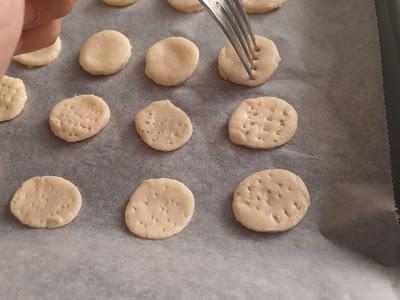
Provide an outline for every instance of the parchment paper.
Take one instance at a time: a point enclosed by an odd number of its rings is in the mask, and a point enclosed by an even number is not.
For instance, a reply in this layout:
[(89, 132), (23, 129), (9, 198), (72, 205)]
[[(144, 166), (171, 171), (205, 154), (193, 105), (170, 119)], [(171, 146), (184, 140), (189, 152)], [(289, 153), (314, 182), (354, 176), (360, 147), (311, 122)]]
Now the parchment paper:
[[(399, 237), (393, 206), (378, 38), (374, 2), (369, 0), (292, 0), (277, 12), (250, 17), (255, 33), (269, 37), (276, 42), (283, 60), (277, 72), (267, 84), (256, 88), (244, 88), (222, 80), (217, 73), (216, 58), (226, 39), (207, 12), (185, 15), (174, 10), (164, 1), (140, 0), (137, 4), (123, 9), (110, 8), (95, 0), (81, 0), (73, 13), (65, 19), (62, 35), (63, 51), (58, 60), (48, 67), (32, 70), (13, 64), (7, 73), (24, 79), (30, 96), (23, 113), (16, 120), (0, 124), (0, 298), (5, 299), (358, 299), (396, 299), (400, 298), (399, 267)], [(290, 232), (272, 235), (250, 232), (234, 221), (230, 207), (233, 190), (242, 179), (254, 172), (268, 168), (286, 168), (302, 176), (310, 191), (312, 206), (303, 222)], [(131, 193), (145, 178), (170, 177), (184, 182), (196, 196), (196, 207), (193, 219), (181, 234), (163, 241), (140, 240), (128, 232), (124, 223), (124, 210)], [(66, 177), (78, 186), (83, 196), (83, 208), (73, 224), (57, 230), (30, 230), (16, 222), (9, 211), (9, 199), (25, 179), (39, 175), (54, 175)], [(243, 99), (265, 95), (278, 96), (290, 102), (299, 113), (299, 131), (289, 144), (272, 151), (254, 151), (233, 145), (227, 137), (227, 122), (232, 111)], [(68, 144), (52, 135), (48, 126), (48, 112), (61, 99), (84, 93), (94, 93), (108, 101), (112, 114), (110, 124), (99, 136), (80, 143)], [(194, 133), (187, 145), (174, 153), (160, 153), (145, 146), (135, 132), (132, 122), (135, 114), (151, 101), (168, 98), (188, 113), (193, 123)], [(194, 41), (199, 47), (201, 55), (198, 71), (185, 85), (175, 88), (163, 88), (152, 83), (144, 74), (144, 59), (146, 51), (152, 44), (168, 36), (184, 36)], [(78, 64), (79, 47), (91, 34), (104, 29), (116, 29), (127, 35), (133, 42), (133, 55), (129, 64), (121, 73), (107, 77), (93, 77), (85, 73)]]

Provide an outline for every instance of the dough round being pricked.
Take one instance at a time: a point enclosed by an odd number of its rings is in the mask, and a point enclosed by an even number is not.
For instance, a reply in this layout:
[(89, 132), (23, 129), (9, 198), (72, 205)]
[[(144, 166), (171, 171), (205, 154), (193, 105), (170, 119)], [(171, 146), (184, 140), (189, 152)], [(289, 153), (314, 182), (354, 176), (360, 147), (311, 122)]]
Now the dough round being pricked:
[(137, 0), (102, 0), (104, 4), (111, 6), (120, 7), (127, 6), (133, 4), (137, 2)]
[(135, 190), (130, 199), (125, 211), (125, 221), (128, 228), (131, 232), (139, 237), (147, 239), (164, 239), (175, 235), (183, 230), (191, 220), (195, 206), (193, 194), (183, 183), (172, 179), (164, 178), (146, 180)]
[(243, 0), (244, 5), (248, 13), (255, 13), (253, 14), (265, 13), (281, 7), (282, 7), (286, 0)]
[(260, 232), (280, 232), (288, 230), (297, 225), (305, 216), (310, 205), (310, 197), (306, 186), (300, 177), (289, 171), (280, 169), (271, 169), (255, 173), (245, 179), (239, 184), (234, 193), (232, 207), (236, 220), (249, 229)]
[(22, 186), (18, 189), (11, 200), (10, 207), (12, 213), (21, 223), (33, 228), (58, 228), (69, 224), (79, 213), (82, 203), (81, 195), (77, 187), (72, 183), (64, 178), (53, 176), (44, 176), (42, 177), (34, 177), (24, 182)]
[(107, 125), (110, 118), (110, 111), (108, 105), (102, 98), (92, 95), (81, 95), (61, 101), (53, 107), (50, 113), (49, 120), (49, 124), (52, 131), (56, 136), (68, 142), (76, 142), (84, 140), (97, 134)]
[(145, 143), (152, 148), (161, 151), (173, 151), (183, 146), (190, 138), (192, 134), (192, 124), (187, 114), (182, 110), (174, 105), (168, 100), (154, 101), (137, 114), (135, 118), (135, 123), (137, 132)]
[(297, 129), (298, 119), (297, 113), (293, 107), (285, 101), (281, 99), (273, 97), (261, 97), (252, 99), (252, 98), (246, 100), (239, 105), (231, 116), (228, 126), (230, 140), (235, 144), (257, 149), (271, 149), (282, 145), (288, 142), (294, 135)]
[(191, 41), (182, 37), (169, 37), (151, 46), (147, 51), (145, 72), (146, 76), (157, 84), (165, 86), (176, 86), (181, 84), (191, 77), (197, 68), (199, 57), (199, 51), (196, 45)]
[(0, 121), (5, 121), (13, 119), (21, 113), (25, 105), (27, 98), (26, 90), (23, 81), (20, 79), (4, 75), (4, 76), (0, 78)]
[(131, 51), (132, 47), (128, 38), (120, 32), (112, 30), (104, 30), (93, 35), (85, 42), (80, 51), (80, 55), (79, 60), (80, 64), (84, 70), (93, 75), (109, 75), (114, 74), (122, 70), (127, 64), (131, 56)]
[(49, 64), (55, 61), (59, 55), (61, 51), (62, 45), (60, 37), (57, 37), (55, 43), (45, 48), (31, 52), (19, 55), (13, 57), (13, 60), (19, 63), (24, 65), (29, 68), (41, 67)]
[(253, 61), (257, 70), (253, 70), (254, 80), (250, 79), (249, 76), (241, 62), (232, 45), (229, 43), (223, 48), (221, 50), (218, 57), (218, 67), (220, 76), (224, 79), (240, 85), (249, 86), (258, 86), (266, 82), (271, 77), (278, 67), (279, 63), (281, 60), (277, 47), (273, 41), (264, 37), (256, 36), (256, 42), (260, 50), (256, 54), (258, 59)]
[(167, 0), (170, 6), (181, 12), (188, 13), (193, 13), (201, 11), (203, 8), (203, 7), (199, 0)]

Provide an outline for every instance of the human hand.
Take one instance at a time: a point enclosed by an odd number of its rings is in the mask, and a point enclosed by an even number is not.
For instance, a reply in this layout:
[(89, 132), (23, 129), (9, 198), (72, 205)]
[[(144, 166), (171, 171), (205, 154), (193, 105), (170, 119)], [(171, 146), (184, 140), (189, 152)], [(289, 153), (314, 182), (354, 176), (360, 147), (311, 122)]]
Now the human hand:
[(67, 14), (72, 10), (75, 0), (0, 0), (0, 76), (4, 75), (12, 56), (40, 49), (49, 46), (54, 43), (60, 32), (61, 28), (61, 18)]

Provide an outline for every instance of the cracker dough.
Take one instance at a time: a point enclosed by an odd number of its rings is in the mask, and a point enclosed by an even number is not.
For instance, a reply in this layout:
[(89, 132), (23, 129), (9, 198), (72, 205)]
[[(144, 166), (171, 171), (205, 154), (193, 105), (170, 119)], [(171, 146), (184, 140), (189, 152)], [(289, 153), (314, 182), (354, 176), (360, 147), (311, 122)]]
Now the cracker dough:
[(119, 7), (127, 6), (133, 4), (137, 2), (137, 0), (102, 0), (103, 2), (104, 3), (110, 6), (114, 6)]
[(0, 121), (10, 120), (14, 118), (21, 113), (25, 105), (27, 98), (27, 96), (24, 84), (22, 80), (17, 78), (11, 77), (5, 75), (0, 78)]
[(192, 13), (200, 11), (204, 8), (203, 7), (199, 0), (167, 0), (167, 1), (172, 7), (181, 12), (188, 13)]
[(257, 149), (269, 149), (277, 147), (286, 143), (293, 137), (297, 129), (298, 117), (294, 108), (284, 100), (273, 97), (262, 97), (254, 99), (252, 98), (246, 100), (239, 105), (231, 116), (228, 127), (230, 140), (235, 144)]
[(172, 236), (182, 231), (190, 221), (194, 211), (194, 198), (192, 193), (185, 185), (178, 181), (166, 178), (153, 179), (146, 180), (135, 190), (130, 199), (125, 211), (125, 221), (128, 228), (131, 232), (139, 237), (147, 239), (164, 239)]
[(129, 39), (120, 32), (112, 30), (104, 30), (93, 35), (85, 42), (80, 51), (79, 61), (82, 68), (92, 75), (109, 75), (117, 73), (126, 66), (131, 56), (131, 50), (132, 48)]
[(146, 144), (154, 149), (162, 151), (173, 151), (183, 146), (190, 138), (192, 134), (192, 125), (190, 120), (186, 113), (179, 108), (175, 106), (168, 100), (163, 100), (161, 101), (155, 101), (146, 107), (136, 115), (135, 120), (136, 130)]
[(257, 58), (254, 62), (256, 68), (253, 72), (255, 79), (251, 80), (234, 49), (230, 43), (229, 43), (223, 48), (221, 50), (218, 57), (218, 65), (220, 76), (226, 80), (229, 80), (234, 83), (247, 86), (257, 86), (266, 82), (273, 74), (277, 68), (281, 59), (277, 48), (273, 41), (264, 37), (256, 36), (256, 42), (260, 49), (257, 53)]
[(108, 105), (102, 98), (92, 95), (81, 95), (61, 101), (51, 109), (49, 120), (49, 124), (52, 131), (55, 135), (68, 142), (77, 142), (91, 137), (99, 133), (107, 124), (110, 118), (110, 111)]
[(81, 194), (76, 186), (72, 183), (64, 178), (53, 176), (44, 176), (42, 177), (34, 177), (26, 181), (16, 192), (11, 200), (10, 207), (12, 213), (21, 223), (34, 228), (56, 228), (61, 227), (71, 222), (78, 214), (82, 204)]
[(18, 55), (13, 57), (13, 60), (19, 63), (24, 65), (29, 68), (32, 68), (44, 66), (54, 62), (59, 55), (61, 51), (62, 46), (60, 37), (58, 37), (53, 45), (42, 49), (24, 54)]
[(196, 45), (188, 39), (181, 37), (169, 37), (151, 46), (147, 52), (145, 72), (146, 76), (157, 84), (165, 86), (176, 86), (181, 84), (191, 77), (197, 68), (199, 57), (199, 51)]
[(290, 171), (279, 169), (271, 169), (255, 173), (245, 179), (239, 184), (234, 193), (232, 207), (236, 220), (249, 229), (260, 232), (279, 232), (289, 230), (298, 224), (305, 216), (310, 205), (310, 197), (307, 189), (302, 179)]
[(286, 2), (286, 0), (243, 0), (246, 10), (249, 13), (263, 13), (268, 12), (277, 8), (278, 8), (282, 7), (284, 2)]

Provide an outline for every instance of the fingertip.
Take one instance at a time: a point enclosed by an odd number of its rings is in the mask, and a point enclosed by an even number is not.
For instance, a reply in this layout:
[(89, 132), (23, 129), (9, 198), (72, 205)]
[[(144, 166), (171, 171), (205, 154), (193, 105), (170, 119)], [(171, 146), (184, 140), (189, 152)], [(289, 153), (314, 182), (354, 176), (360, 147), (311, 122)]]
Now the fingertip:
[(72, 0), (60, 0), (56, 1), (52, 0), (31, 0), (27, 2), (25, 10), (25, 19), (24, 28), (26, 29), (38, 26), (36, 25), (47, 23), (53, 20), (61, 18), (65, 16), (70, 13), (73, 8), (76, 1)]
[(19, 46), (15, 54), (17, 55), (41, 49), (47, 47), (51, 45), (55, 42), (61, 31), (61, 19), (57, 19), (47, 23), (39, 25), (35, 27), (24, 30), (22, 33), (20, 41)]

